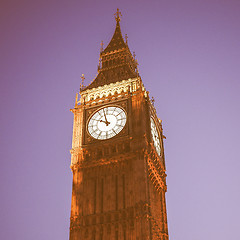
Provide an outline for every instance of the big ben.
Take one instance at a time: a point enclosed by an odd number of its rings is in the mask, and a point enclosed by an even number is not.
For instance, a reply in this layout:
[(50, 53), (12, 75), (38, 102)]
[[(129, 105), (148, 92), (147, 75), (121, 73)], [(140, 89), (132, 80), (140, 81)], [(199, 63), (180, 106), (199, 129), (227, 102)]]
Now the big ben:
[(71, 167), (73, 175), (72, 196), (70, 226), (70, 240), (154, 240), (158, 239), (168, 240), (168, 232), (165, 194), (167, 189), (166, 184), (166, 174), (163, 138), (162, 122), (157, 116), (156, 111), (138, 71), (138, 65), (134, 55), (130, 52), (127, 41), (123, 39), (120, 27), (120, 18), (121, 14), (118, 9), (115, 15), (116, 25), (115, 31), (111, 40), (105, 49), (101, 49), (97, 77), (87, 86), (81, 85), (80, 90), (76, 97), (75, 106), (71, 110), (74, 115), (73, 133), (71, 155)]

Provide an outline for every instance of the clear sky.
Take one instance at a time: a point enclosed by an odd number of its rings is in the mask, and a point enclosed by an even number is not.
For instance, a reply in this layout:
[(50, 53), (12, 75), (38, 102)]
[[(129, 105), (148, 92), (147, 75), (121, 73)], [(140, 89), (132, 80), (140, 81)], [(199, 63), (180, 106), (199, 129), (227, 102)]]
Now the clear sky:
[(163, 121), (164, 132), (166, 136), (165, 145), (168, 190), (167, 201), (170, 240), (200, 240), (204, 239), (231, 240), (240, 239), (239, 227), (240, 205), (240, 146), (239, 142), (240, 128), (240, 0), (167, 0), (131, 1), (35, 0), (1, 0), (0, 5), (0, 109), (1, 128), (0, 133), (0, 213), (0, 239), (9, 240), (63, 240), (68, 239), (71, 196), (72, 173), (69, 167), (73, 116), (69, 109), (74, 107), (75, 95), (79, 88), (81, 73), (85, 74), (87, 84), (96, 76), (101, 40), (106, 45), (111, 39), (115, 26), (114, 14), (119, 7), (122, 14), (121, 28), (123, 34), (127, 33), (130, 50), (136, 52), (141, 77), (147, 89), (154, 98), (158, 115)]

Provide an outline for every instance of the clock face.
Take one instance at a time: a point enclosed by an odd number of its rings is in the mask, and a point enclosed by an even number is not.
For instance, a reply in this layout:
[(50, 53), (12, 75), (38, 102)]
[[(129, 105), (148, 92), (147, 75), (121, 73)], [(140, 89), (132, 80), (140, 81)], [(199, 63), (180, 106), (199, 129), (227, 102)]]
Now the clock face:
[(157, 128), (154, 121), (152, 117), (151, 118), (151, 132), (154, 145), (159, 156), (161, 155), (161, 151), (160, 138), (158, 133)]
[(125, 111), (122, 108), (114, 106), (108, 106), (110, 107), (106, 107), (102, 108), (94, 113), (90, 118), (87, 125), (88, 131), (91, 136), (96, 139), (101, 140), (109, 139), (113, 137), (119, 133), (124, 127), (127, 119)]

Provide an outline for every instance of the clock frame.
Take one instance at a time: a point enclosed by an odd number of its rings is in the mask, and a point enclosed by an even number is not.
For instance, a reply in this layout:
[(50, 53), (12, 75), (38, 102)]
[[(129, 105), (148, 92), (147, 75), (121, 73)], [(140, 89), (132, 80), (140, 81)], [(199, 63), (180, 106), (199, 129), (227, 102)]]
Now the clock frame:
[(127, 115), (124, 109), (118, 106), (112, 105), (110, 106), (106, 106), (96, 110), (89, 118), (87, 121), (87, 133), (92, 137), (97, 140), (105, 140), (110, 139), (119, 134), (123, 129), (126, 123), (127, 119)]
[(153, 117), (151, 115), (150, 119), (150, 123), (151, 133), (152, 140), (155, 148), (159, 156), (161, 156), (161, 148), (162, 150), (161, 141), (161, 135), (159, 131), (156, 123)]
[[(106, 141), (114, 140), (116, 138), (126, 136), (129, 134), (129, 120), (128, 115), (129, 112), (128, 99), (126, 99), (122, 100), (116, 101), (110, 104), (99, 104), (96, 106), (89, 106), (89, 107), (85, 109), (85, 119), (86, 123), (84, 131), (83, 145), (84, 145)], [(126, 122), (123, 128), (119, 133), (112, 137), (107, 139), (102, 140), (93, 138), (89, 133), (88, 130), (88, 123), (90, 119), (97, 111), (107, 107), (113, 107), (113, 106), (121, 108), (125, 112), (126, 116)]]

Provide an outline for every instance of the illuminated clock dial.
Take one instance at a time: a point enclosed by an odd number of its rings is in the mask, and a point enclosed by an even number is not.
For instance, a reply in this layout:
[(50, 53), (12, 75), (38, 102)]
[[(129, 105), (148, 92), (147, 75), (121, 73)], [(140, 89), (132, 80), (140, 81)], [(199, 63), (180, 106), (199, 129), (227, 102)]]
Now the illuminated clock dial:
[(151, 132), (154, 145), (157, 152), (160, 157), (161, 153), (161, 149), (160, 140), (159, 133), (158, 133), (156, 125), (152, 117), (151, 118)]
[(114, 106), (109, 106), (96, 111), (90, 118), (87, 125), (88, 133), (94, 138), (99, 140), (103, 140), (111, 138), (118, 134), (124, 127), (127, 119), (125, 111), (122, 108)]

